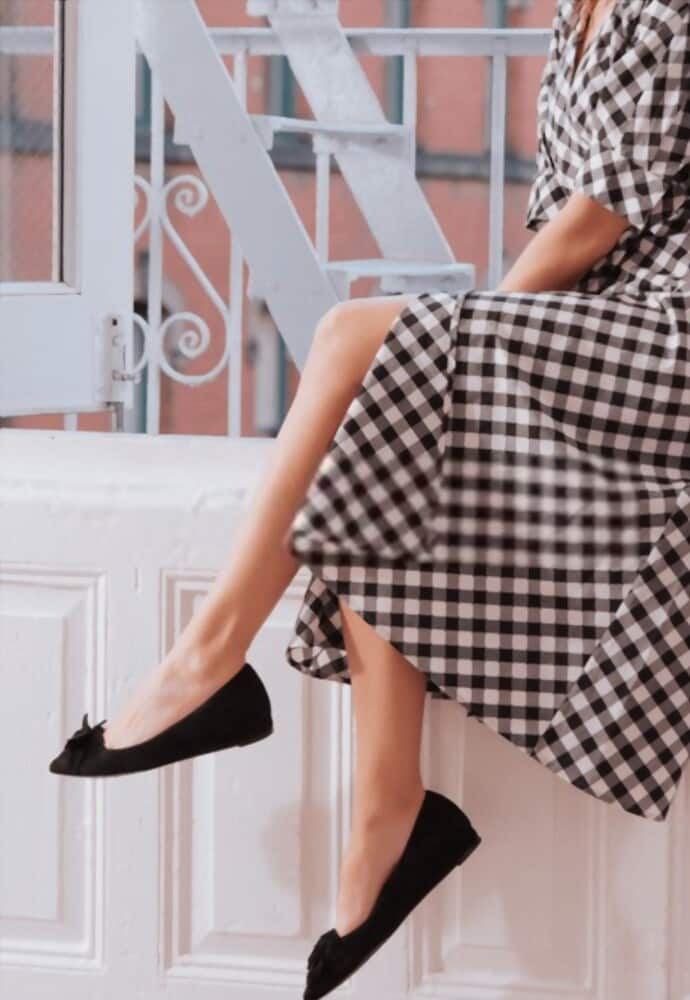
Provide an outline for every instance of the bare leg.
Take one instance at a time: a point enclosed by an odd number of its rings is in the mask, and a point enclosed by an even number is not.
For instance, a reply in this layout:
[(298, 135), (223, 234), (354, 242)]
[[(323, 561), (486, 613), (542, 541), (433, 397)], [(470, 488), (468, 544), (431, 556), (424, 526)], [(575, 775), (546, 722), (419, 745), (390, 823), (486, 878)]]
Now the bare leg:
[(129, 702), (106, 724), (105, 742), (108, 747), (128, 746), (155, 735), (200, 704), (241, 668), (250, 643), (300, 566), (286, 547), (285, 535), (317, 467), (388, 330), (408, 299), (403, 295), (350, 299), (331, 308), (318, 323), (295, 398), (276, 438), (274, 458), (252, 508), (238, 534), (225, 563), (201, 605), (161, 663), (148, 674)]
[(340, 603), (349, 669), (351, 674), (356, 736), (356, 759), (353, 795), (353, 818), (351, 836), (341, 869), (335, 928), (342, 935), (357, 926), (368, 916), (384, 881), (400, 855), (410, 834), (424, 795), (420, 764), (420, 754), (427, 676), (417, 669), (341, 599)]

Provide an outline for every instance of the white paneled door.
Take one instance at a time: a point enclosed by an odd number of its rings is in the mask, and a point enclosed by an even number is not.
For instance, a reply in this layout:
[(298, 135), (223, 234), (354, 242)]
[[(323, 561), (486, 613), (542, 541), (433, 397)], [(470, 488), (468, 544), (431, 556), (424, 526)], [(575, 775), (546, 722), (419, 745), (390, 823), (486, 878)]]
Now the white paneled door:
[[(108, 716), (171, 645), (221, 565), (273, 450), (273, 441), (40, 431), (0, 430), (0, 656), (2, 695), (0, 706), (0, 996), (2, 1000), (175, 998), (179, 1000), (239, 1000), (302, 997), (305, 959), (317, 935), (333, 923), (339, 862), (348, 831), (352, 740), (349, 690), (336, 682), (306, 678), (287, 664), (284, 651), (307, 578), (301, 569), (257, 637), (249, 656), (268, 686), (274, 704), (275, 732), (267, 741), (142, 774), (95, 780), (52, 775), (47, 764), (87, 711), (92, 722)], [(639, 819), (588, 797), (529, 759), (455, 704), (427, 701), (423, 766), (426, 782), (461, 802), (484, 839), (478, 851), (438, 888), (348, 985), (354, 1000), (429, 996), (457, 1000), (688, 1000), (689, 992), (690, 815), (685, 778), (666, 824)]]

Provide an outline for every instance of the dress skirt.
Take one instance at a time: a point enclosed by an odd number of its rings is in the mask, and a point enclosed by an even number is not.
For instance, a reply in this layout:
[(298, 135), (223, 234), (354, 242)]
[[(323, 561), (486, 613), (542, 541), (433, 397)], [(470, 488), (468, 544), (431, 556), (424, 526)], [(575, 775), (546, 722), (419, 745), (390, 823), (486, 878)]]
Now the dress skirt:
[(338, 600), (342, 599), (425, 675), (430, 696), (455, 700), (465, 711), (577, 788), (632, 813), (659, 821), (666, 817), (690, 749), (690, 291), (504, 293), (474, 290), (464, 293), (422, 292), (402, 305), (318, 467), (288, 535), (291, 551), (312, 573), (285, 653), (289, 664), (310, 676), (351, 683)]

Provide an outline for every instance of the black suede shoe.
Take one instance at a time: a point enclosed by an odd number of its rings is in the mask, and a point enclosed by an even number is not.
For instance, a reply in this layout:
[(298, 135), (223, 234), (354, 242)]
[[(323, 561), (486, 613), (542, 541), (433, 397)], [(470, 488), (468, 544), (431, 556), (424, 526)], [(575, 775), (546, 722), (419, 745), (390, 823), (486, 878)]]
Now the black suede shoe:
[(169, 763), (235, 746), (244, 746), (265, 738), (273, 732), (273, 723), (268, 693), (260, 677), (249, 663), (245, 662), (241, 669), (204, 702), (185, 716), (159, 733), (143, 742), (122, 748), (109, 748), (104, 745), (103, 726), (105, 719), (93, 726), (89, 726), (87, 714), (83, 715), (82, 726), (67, 741), (61, 753), (50, 762), (49, 769), (52, 773), (85, 776), (117, 775), (153, 769)]
[(309, 956), (306, 986), (302, 1000), (319, 1000), (350, 976), (379, 949), (423, 898), (455, 867), (460, 865), (480, 843), (481, 839), (464, 812), (450, 799), (436, 791), (427, 790), (404, 851), (384, 883), (369, 915), (360, 925), (342, 936), (333, 928), (320, 935)]

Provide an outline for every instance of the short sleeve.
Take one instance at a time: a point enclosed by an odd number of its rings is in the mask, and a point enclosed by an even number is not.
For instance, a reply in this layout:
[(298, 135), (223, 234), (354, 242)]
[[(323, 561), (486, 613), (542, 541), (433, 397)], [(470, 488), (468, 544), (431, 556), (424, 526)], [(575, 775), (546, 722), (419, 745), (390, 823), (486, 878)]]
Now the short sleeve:
[(573, 187), (613, 211), (626, 217), (634, 228), (644, 228), (666, 194), (682, 182), (687, 186), (690, 133), (690, 57), (688, 53), (688, 15), (690, 0), (649, 0), (641, 8), (618, 54), (614, 54), (597, 76), (592, 103), (588, 153), (573, 179)]
[(556, 68), (562, 54), (563, 29), (564, 19), (570, 15), (572, 0), (560, 0), (556, 8), (547, 55), (541, 76), (537, 101), (537, 136), (536, 173), (534, 181), (529, 192), (525, 218), (525, 228), (536, 231), (554, 212), (558, 208), (561, 201), (567, 199), (567, 193), (559, 188), (554, 167), (549, 156), (545, 132), (545, 124), (549, 111), (549, 103), (552, 99)]
[(562, 208), (568, 198), (569, 193), (562, 183), (550, 159), (545, 138), (540, 134), (538, 143), (536, 176), (529, 192), (524, 224), (528, 230), (536, 231)]

